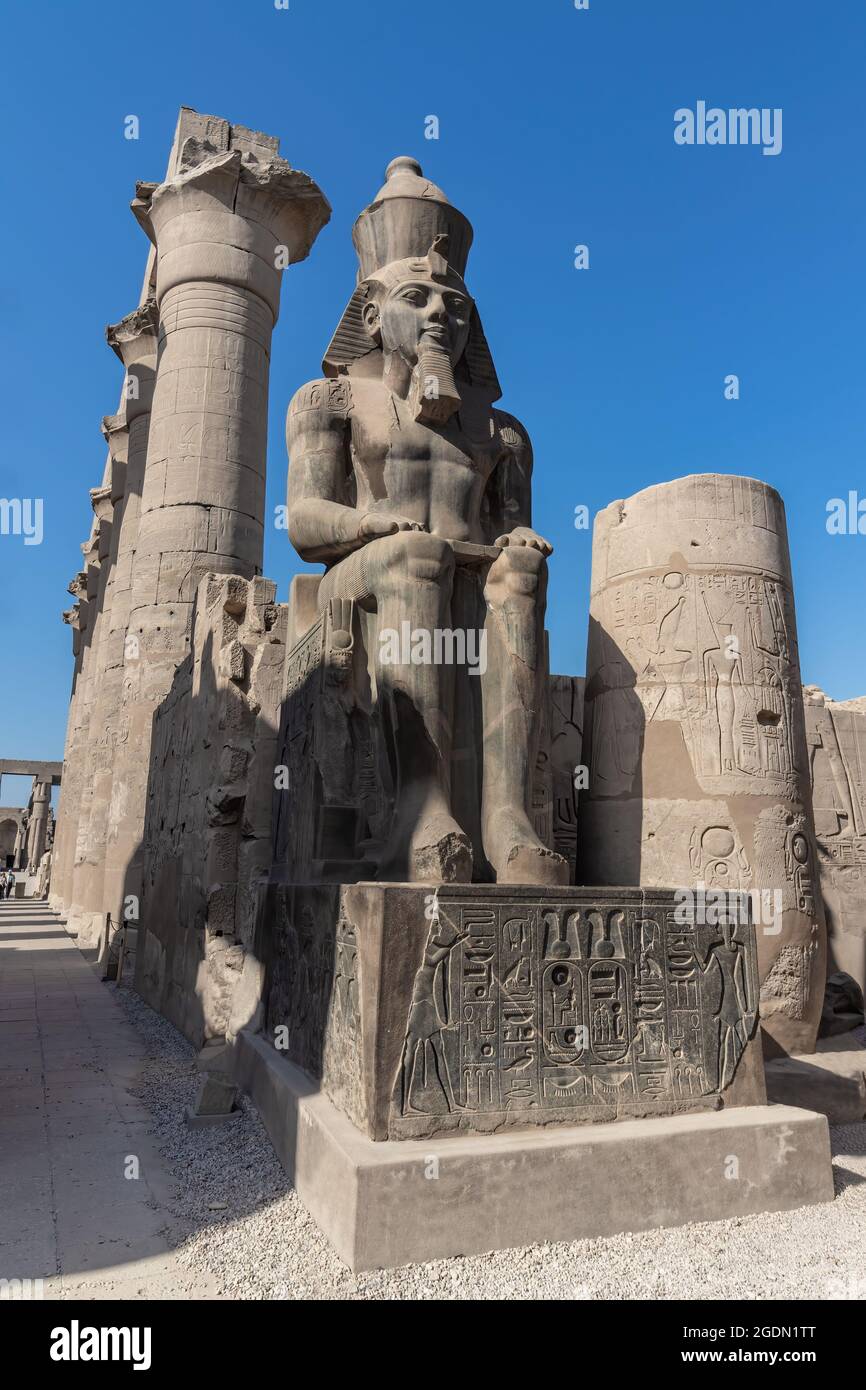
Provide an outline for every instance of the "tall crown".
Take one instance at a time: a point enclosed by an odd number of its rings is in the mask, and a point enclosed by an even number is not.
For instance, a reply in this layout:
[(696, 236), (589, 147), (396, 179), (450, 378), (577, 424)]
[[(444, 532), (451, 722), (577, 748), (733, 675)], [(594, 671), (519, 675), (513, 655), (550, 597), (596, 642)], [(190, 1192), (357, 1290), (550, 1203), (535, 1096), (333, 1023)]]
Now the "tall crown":
[(361, 212), (353, 227), (353, 240), (360, 262), (359, 281), (368, 278), (392, 262), (425, 256), (438, 236), (445, 235), (449, 238), (448, 266), (463, 278), (473, 237), (472, 227), (464, 215), (451, 205), (441, 189), (424, 177), (419, 163), (407, 155), (393, 159), (386, 170), (385, 183), (371, 204)]
[[(409, 156), (399, 156), (388, 165), (384, 184), (373, 201), (357, 216), (352, 235), (359, 262), (356, 287), (323, 358), (324, 375), (335, 377), (361, 358), (376, 350), (363, 325), (362, 309), (368, 295), (368, 281), (381, 278), (390, 265), (398, 275), (401, 262), (425, 260), (428, 269), (463, 280), (473, 236), (472, 228), (466, 217), (449, 202), (442, 189), (424, 177), (420, 164)], [(473, 305), (468, 343), (458, 371), (493, 402), (502, 394), (477, 309)]]

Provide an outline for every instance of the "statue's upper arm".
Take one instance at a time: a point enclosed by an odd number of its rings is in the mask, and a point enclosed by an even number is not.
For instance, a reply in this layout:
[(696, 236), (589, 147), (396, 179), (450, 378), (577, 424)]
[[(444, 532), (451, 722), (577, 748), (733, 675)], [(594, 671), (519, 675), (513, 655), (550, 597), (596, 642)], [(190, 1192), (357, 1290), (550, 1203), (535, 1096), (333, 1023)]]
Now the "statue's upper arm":
[(300, 388), (291, 401), (287, 417), (286, 433), (290, 464), (289, 473), (290, 488), (297, 497), (323, 497), (336, 501), (341, 499), (348, 463), (348, 440), (351, 397), (346, 378), (313, 380)]

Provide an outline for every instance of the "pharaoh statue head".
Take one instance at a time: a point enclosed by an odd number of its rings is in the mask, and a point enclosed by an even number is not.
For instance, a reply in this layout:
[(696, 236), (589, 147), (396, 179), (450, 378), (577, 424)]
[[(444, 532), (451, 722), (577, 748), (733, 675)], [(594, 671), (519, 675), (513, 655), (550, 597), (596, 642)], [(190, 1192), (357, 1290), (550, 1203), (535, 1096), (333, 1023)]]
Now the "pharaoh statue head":
[(392, 161), (386, 172), (386, 182), (374, 201), (359, 215), (352, 233), (359, 260), (358, 283), (323, 360), (323, 370), (328, 377), (358, 371), (409, 376), (415, 419), (432, 424), (443, 424), (461, 405), (461, 383), (482, 393), (488, 404), (499, 398), (501, 392), (478, 312), (463, 278), (472, 238), (472, 227), (438, 187), (424, 178), (419, 163), (405, 155)]

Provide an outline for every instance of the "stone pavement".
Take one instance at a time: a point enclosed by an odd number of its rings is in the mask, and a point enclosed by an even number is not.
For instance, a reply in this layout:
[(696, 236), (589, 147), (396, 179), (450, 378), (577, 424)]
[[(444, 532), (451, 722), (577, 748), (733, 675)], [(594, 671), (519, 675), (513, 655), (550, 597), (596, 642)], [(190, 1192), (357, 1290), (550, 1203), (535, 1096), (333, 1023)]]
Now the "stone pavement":
[(171, 1245), (178, 1230), (170, 1209), (173, 1193), (172, 1175), (149, 1137), (153, 1124), (147, 1108), (129, 1092), (146, 1063), (146, 1048), (59, 919), (41, 902), (8, 900), (0, 903), (0, 1279), (43, 1279), (46, 1298), (214, 1298), (216, 1285), (182, 1267)]

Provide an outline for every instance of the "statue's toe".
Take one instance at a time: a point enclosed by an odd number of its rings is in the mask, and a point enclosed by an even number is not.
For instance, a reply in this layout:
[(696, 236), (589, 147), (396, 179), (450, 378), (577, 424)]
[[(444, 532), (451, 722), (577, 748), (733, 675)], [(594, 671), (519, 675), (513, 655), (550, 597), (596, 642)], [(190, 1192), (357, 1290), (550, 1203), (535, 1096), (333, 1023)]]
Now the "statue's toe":
[(497, 875), (497, 881), (518, 884), (531, 884), (543, 886), (564, 886), (568, 884), (570, 873), (569, 865), (566, 859), (541, 845), (525, 844), (517, 844), (512, 847), (507, 857), (502, 873)]
[(413, 881), (437, 883), (471, 883), (473, 861), (471, 844), (468, 838), (450, 816), (436, 816), (421, 824), (412, 837), (411, 865)]

